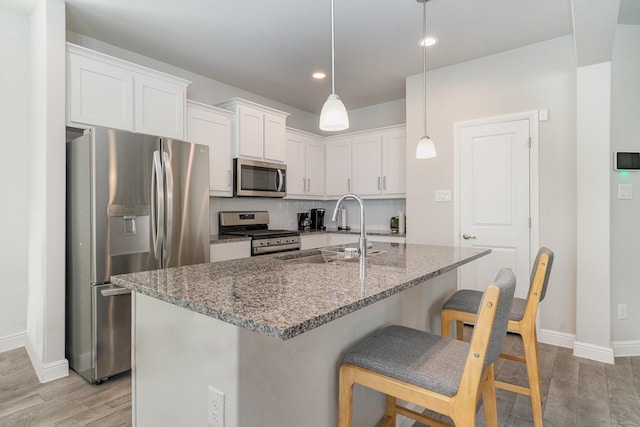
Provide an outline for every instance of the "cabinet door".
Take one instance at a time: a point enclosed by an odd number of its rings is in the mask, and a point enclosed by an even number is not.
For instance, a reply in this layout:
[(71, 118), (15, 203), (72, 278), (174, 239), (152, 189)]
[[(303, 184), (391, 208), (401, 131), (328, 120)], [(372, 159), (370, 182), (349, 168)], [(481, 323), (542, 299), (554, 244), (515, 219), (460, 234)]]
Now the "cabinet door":
[(323, 196), (325, 191), (325, 144), (320, 140), (309, 138), (308, 137), (306, 147), (306, 175), (307, 183), (306, 194), (309, 196)]
[(254, 108), (243, 106), (238, 107), (237, 126), (238, 136), (237, 134), (238, 152), (240, 156), (254, 158), (259, 160), (263, 159), (264, 125), (264, 113)]
[(286, 151), (286, 129), (285, 118), (270, 114), (264, 114), (264, 158), (266, 161), (283, 162), (285, 161)]
[(286, 150), (287, 178), (287, 196), (301, 196), (305, 195), (306, 186), (305, 165), (305, 140), (304, 136), (289, 132), (287, 133)]
[(304, 234), (300, 236), (301, 250), (317, 248), (329, 246), (329, 234), (323, 233), (321, 234)]
[(353, 192), (360, 195), (374, 195), (381, 194), (382, 190), (383, 179), (381, 171), (381, 166), (382, 162), (381, 157), (381, 137), (378, 135), (368, 135), (355, 138), (352, 142), (352, 172)]
[(232, 162), (230, 128), (230, 118), (225, 115), (192, 107), (187, 107), (187, 141), (195, 143), (209, 146), (210, 184), (210, 194), (214, 196), (232, 197)]
[(340, 196), (351, 191), (351, 143), (350, 139), (344, 139), (340, 140), (334, 140), (326, 143), (326, 166), (325, 170), (326, 196)]
[(136, 132), (179, 139), (184, 139), (184, 124), (185, 108), (186, 88), (161, 79), (145, 75), (137, 74), (135, 80), (135, 128)]
[(406, 194), (406, 134), (404, 130), (383, 135), (382, 140), (382, 161), (383, 191), (386, 194)]
[(71, 122), (89, 124), (131, 131), (133, 130), (133, 73), (128, 70), (103, 62), (72, 53), (68, 53), (68, 115), (67, 119)]

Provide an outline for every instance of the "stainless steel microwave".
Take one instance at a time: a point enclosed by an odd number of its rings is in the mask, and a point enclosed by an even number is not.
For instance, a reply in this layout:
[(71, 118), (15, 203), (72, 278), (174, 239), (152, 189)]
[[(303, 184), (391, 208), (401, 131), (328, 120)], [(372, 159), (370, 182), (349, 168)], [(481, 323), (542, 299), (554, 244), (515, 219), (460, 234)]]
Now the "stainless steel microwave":
[(286, 197), (286, 165), (252, 160), (240, 158), (234, 159), (234, 196), (271, 197)]

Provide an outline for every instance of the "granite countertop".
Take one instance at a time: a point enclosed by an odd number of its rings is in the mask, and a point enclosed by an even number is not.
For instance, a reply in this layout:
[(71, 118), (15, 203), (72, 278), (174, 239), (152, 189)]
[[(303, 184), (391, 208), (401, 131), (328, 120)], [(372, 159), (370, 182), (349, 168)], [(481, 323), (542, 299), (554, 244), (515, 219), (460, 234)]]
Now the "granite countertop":
[(210, 244), (225, 243), (227, 243), (237, 241), (250, 241), (251, 237), (246, 236), (224, 235), (210, 235)]
[(376, 243), (373, 248), (389, 252), (380, 255), (368, 256), (362, 264), (359, 259), (327, 263), (304, 263), (297, 258), (321, 253), (318, 249), (275, 254), (236, 260), (113, 276), (112, 283), (207, 316), (283, 340), (289, 339), (402, 291), (480, 257), (489, 254), (491, 250), (396, 243)]

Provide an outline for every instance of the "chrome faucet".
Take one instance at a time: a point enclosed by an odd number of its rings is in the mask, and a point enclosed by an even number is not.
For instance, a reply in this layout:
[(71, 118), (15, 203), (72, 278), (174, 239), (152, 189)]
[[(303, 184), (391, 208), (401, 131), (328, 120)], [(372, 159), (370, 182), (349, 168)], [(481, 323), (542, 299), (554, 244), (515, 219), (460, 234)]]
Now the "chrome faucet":
[(365, 217), (364, 202), (359, 196), (349, 193), (342, 196), (337, 202), (332, 218), (333, 222), (337, 221), (339, 210), (343, 201), (346, 199), (354, 199), (359, 203), (360, 207), (360, 224), (361, 226), (359, 242), (359, 252), (361, 258), (365, 258), (367, 250), (367, 245), (365, 227)]

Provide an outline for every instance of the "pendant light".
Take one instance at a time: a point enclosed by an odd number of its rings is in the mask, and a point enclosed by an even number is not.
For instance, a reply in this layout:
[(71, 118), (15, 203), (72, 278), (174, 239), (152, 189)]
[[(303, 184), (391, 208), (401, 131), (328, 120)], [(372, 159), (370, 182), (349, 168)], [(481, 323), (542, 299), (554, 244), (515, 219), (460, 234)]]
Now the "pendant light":
[(335, 46), (334, 15), (334, 0), (331, 0), (331, 41), (332, 45), (331, 49), (332, 57), (332, 92), (327, 99), (322, 108), (320, 116), (319, 127), (321, 130), (328, 131), (335, 131), (344, 130), (349, 128), (349, 121), (347, 111), (344, 105), (337, 94), (335, 92), (335, 71), (334, 67), (335, 59)]
[(416, 150), (416, 159), (427, 159), (436, 157), (436, 152), (434, 144), (427, 134), (427, 104), (426, 81), (427, 72), (426, 69), (426, 52), (427, 46), (426, 41), (427, 37), (426, 24), (426, 4), (428, 0), (417, 0), (418, 2), (423, 3), (423, 37), (421, 42), (421, 46), (423, 50), (423, 91), (424, 113), (424, 135), (419, 141)]

